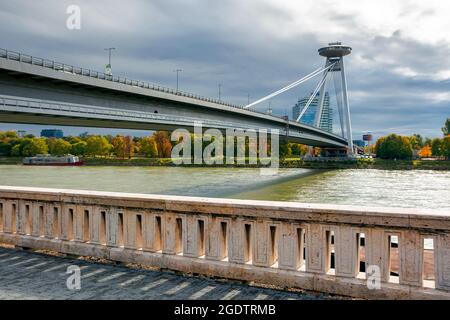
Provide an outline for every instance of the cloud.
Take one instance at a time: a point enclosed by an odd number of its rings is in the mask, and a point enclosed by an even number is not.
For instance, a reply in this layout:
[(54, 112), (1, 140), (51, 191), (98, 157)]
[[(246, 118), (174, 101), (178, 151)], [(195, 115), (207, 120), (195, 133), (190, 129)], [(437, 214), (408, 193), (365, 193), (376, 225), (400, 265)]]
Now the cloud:
[[(353, 54), (346, 59), (354, 131), (357, 136), (366, 131), (391, 131), (406, 134), (416, 132), (437, 137), (445, 118), (450, 116), (450, 84), (440, 82), (450, 77), (450, 34), (442, 31), (450, 29), (450, 3), (434, 0), (422, 1), (360, 0), (356, 1), (306, 0), (252, 0), (242, 1), (170, 0), (90, 1), (86, 0), (38, 1), (18, 0), (0, 3), (0, 29), (8, 31), (2, 33), (2, 47), (93, 69), (103, 69), (107, 56), (103, 48), (113, 46), (117, 48), (113, 55), (113, 69), (116, 74), (173, 87), (175, 83), (175, 69), (181, 68), (180, 89), (215, 97), (221, 82), (223, 98), (237, 104), (245, 104), (250, 93), (252, 101), (278, 89), (324, 64), (316, 49), (338, 39), (353, 47)], [(291, 114), (291, 108), (298, 99), (313, 90), (316, 83), (312, 82), (273, 99), (271, 105), (277, 115)], [(66, 9), (69, 4), (79, 4), (82, 15), (82, 30), (72, 32), (65, 27)], [(267, 104), (262, 104), (261, 110), (267, 108)]]

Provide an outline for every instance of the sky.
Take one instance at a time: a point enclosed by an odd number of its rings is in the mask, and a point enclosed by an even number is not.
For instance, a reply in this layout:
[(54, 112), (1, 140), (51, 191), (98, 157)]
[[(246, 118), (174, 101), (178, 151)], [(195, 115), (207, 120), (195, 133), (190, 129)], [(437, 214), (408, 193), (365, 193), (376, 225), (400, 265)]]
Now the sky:
[[(1, 0), (0, 5), (0, 48), (21, 52), (78, 66), (102, 71), (107, 61), (106, 47), (115, 47), (112, 58), (112, 69), (114, 74), (172, 87), (176, 87), (176, 69), (181, 69), (179, 84), (181, 90), (217, 98), (220, 83), (223, 100), (242, 105), (247, 104), (248, 96), (253, 101), (279, 89), (324, 65), (324, 60), (316, 51), (330, 42), (340, 41), (353, 48), (353, 53), (345, 59), (354, 138), (359, 139), (363, 133), (370, 132), (377, 136), (393, 133), (407, 135), (418, 133), (428, 137), (442, 136), (441, 129), (450, 111), (450, 77), (450, 2), (443, 0), (396, 0), (353, 0), (339, 1), (317, 0), (226, 0), (218, 1), (196, 0), (130, 0), (124, 1), (94, 0)], [(300, 99), (312, 91), (320, 79), (316, 78), (273, 99), (270, 103), (275, 115), (291, 115), (291, 107)], [(81, 11), (81, 30), (71, 30), (66, 27), (68, 5), (78, 5)], [(138, 133), (133, 131), (103, 130), (88, 128), (64, 128), (65, 133), (74, 134), (86, 131), (93, 133)], [(33, 133), (39, 133), (41, 126), (0, 124), (0, 129), (24, 129)], [(262, 111), (268, 109), (268, 101), (256, 107)], [(334, 113), (337, 131), (337, 112)]]

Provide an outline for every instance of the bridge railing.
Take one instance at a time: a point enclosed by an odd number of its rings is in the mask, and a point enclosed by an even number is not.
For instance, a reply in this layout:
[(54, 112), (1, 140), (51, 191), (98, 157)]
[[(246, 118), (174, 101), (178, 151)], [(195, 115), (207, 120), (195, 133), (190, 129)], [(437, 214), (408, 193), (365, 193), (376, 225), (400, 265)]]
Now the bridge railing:
[(450, 212), (433, 212), (410, 209), (368, 208), (290, 203), (129, 194), (12, 187), (0, 187), (0, 242), (29, 248), (50, 250), (63, 253), (90, 256), (175, 270), (190, 273), (256, 282), (286, 287), (291, 287), (363, 298), (450, 299)]
[[(216, 99), (206, 97), (199, 95), (178, 90), (142, 81), (134, 80), (123, 77), (113, 75), (109, 75), (104, 73), (71, 65), (29, 55), (4, 49), (0, 49), (0, 57), (5, 59), (17, 61), (43, 67), (52, 69), (58, 71), (109, 81), (142, 88), (149, 89), (170, 94), (186, 97), (199, 100), (236, 108), (243, 109), (243, 106), (229, 103)], [(251, 111), (262, 113), (254, 110)]]

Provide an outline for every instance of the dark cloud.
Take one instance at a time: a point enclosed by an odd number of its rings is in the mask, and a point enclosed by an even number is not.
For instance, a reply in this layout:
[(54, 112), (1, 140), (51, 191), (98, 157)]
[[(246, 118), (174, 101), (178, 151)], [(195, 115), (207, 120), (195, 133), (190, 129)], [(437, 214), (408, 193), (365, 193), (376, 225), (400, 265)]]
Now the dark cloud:
[[(223, 97), (231, 102), (245, 104), (249, 93), (253, 100), (272, 92), (310, 72), (324, 63), (316, 50), (331, 41), (341, 40), (354, 48), (353, 54), (347, 59), (347, 66), (353, 126), (356, 136), (366, 131), (409, 134), (416, 132), (431, 136), (440, 136), (440, 128), (450, 113), (450, 84), (439, 82), (439, 74), (450, 70), (450, 45), (447, 41), (423, 42), (409, 36), (400, 28), (396, 28), (390, 33), (374, 31), (359, 21), (356, 12), (343, 13), (336, 10), (337, 4), (329, 1), (308, 9), (305, 2), (294, 2), (299, 9), (294, 11), (274, 1), (200, 1), (142, 1), (65, 1), (40, 1), (19, 0), (0, 2), (1, 47), (61, 61), (93, 69), (102, 69), (107, 59), (103, 47), (114, 46), (113, 69), (116, 74), (173, 87), (175, 83), (175, 69), (182, 68), (180, 87), (185, 90), (216, 98), (218, 82), (222, 84)], [(315, 83), (310, 83), (271, 100), (274, 112), (280, 115), (291, 114), (291, 108), (299, 98), (313, 90)], [(78, 4), (82, 11), (82, 29), (76, 32), (66, 29), (66, 7), (71, 4)], [(398, 17), (408, 19), (428, 18), (437, 14), (433, 8), (423, 9), (411, 4)], [(323, 11), (322, 20), (314, 20), (310, 13), (315, 9)], [(267, 102), (259, 108), (267, 108)]]

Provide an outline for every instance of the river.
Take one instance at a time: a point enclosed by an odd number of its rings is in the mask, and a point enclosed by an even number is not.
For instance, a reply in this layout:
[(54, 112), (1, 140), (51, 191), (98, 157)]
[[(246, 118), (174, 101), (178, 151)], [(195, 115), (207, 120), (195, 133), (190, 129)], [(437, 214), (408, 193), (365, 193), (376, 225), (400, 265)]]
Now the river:
[(0, 165), (0, 185), (41, 187), (143, 193), (233, 198), (244, 199), (288, 201), (311, 203), (348, 204), (370, 206), (405, 207), (450, 209), (450, 172), (442, 171), (333, 170), (325, 171), (306, 169), (280, 169), (276, 176), (262, 175), (260, 169), (246, 168), (200, 168), (166, 167), (44, 167), (14, 165)]

